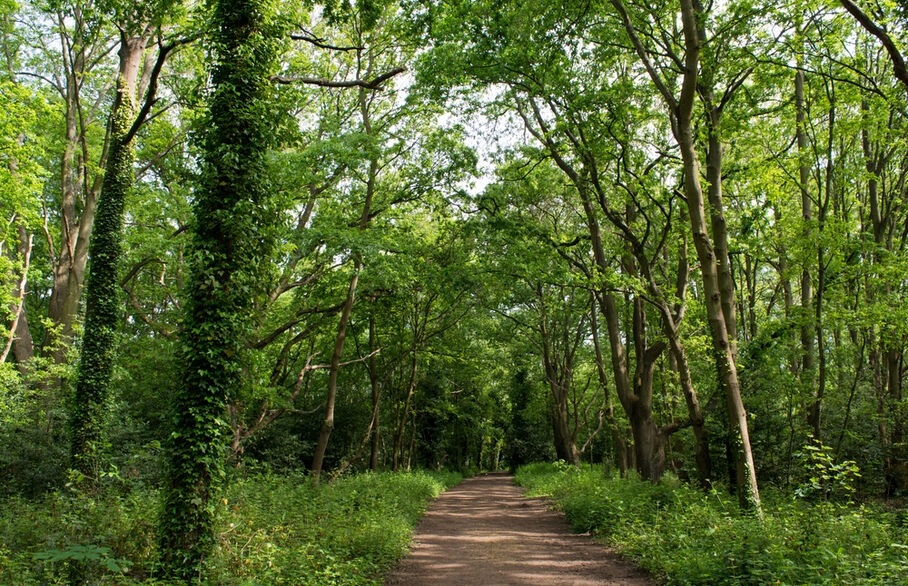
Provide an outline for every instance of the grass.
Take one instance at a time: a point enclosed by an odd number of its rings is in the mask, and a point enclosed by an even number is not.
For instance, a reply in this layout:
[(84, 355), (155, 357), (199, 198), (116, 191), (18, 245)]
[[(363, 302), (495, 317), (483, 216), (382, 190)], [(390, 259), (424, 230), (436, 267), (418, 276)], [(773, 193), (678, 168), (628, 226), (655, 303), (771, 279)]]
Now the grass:
[(533, 464), (517, 470), (516, 483), (528, 488), (528, 495), (549, 497), (577, 532), (590, 531), (670, 584), (908, 584), (908, 530), (904, 511), (896, 513), (872, 507), (797, 500), (788, 494), (763, 489), (765, 520), (740, 512), (734, 499), (719, 491), (704, 493), (669, 478), (656, 484), (604, 475), (602, 471), (547, 464)]
[[(380, 584), (382, 576), (406, 553), (413, 528), (430, 500), (461, 479), (456, 473), (405, 472), (355, 475), (315, 487), (304, 477), (257, 476), (234, 482), (220, 499), (218, 546), (199, 582), (222, 585), (282, 584)], [(156, 490), (109, 490), (101, 499), (79, 494), (55, 493), (37, 502), (19, 498), (6, 498), (0, 511), (0, 584), (64, 584), (74, 580), (89, 584), (156, 584), (151, 577), (155, 558), (155, 532), (159, 498)]]

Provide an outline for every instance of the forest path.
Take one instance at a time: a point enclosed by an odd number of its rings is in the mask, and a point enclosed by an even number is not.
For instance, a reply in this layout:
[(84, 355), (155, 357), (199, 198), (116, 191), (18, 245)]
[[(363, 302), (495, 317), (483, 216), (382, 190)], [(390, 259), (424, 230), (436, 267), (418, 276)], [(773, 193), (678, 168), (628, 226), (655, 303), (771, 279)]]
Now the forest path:
[(655, 584), (647, 575), (586, 535), (572, 534), (561, 513), (549, 510), (544, 500), (523, 498), (523, 489), (513, 485), (513, 476), (505, 474), (488, 474), (466, 480), (442, 494), (430, 507), (418, 525), (411, 553), (385, 581), (385, 585), (429, 585), (442, 584), (481, 585), (650, 585)]

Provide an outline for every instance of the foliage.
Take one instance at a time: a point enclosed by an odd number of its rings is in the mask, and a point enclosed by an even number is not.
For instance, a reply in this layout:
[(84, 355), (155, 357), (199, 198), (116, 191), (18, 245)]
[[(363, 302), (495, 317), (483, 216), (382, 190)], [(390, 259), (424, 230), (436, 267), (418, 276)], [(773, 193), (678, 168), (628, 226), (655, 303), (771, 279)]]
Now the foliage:
[(833, 499), (838, 500), (850, 500), (855, 492), (854, 482), (862, 476), (855, 461), (851, 460), (836, 462), (831, 448), (815, 440), (804, 446), (804, 451), (798, 454), (806, 478), (794, 491), (795, 496), (802, 498), (819, 498), (825, 500)]
[(185, 377), (174, 398), (172, 431), (168, 444), (168, 488), (161, 520), (161, 539), (164, 573), (184, 580), (196, 575), (207, 552), (211, 549), (214, 509), (210, 491), (221, 478), (223, 463), (224, 401), (234, 398), (239, 383), (240, 361), (256, 284), (262, 279), (273, 245), (269, 227), (276, 225), (265, 168), (267, 150), (273, 143), (273, 116), (270, 111), (268, 78), (276, 58), (276, 27), (264, 1), (252, 0), (238, 3), (222, 1), (215, 4), (211, 23), (215, 30), (211, 43), (215, 59), (211, 67), (213, 90), (200, 140), (202, 155), (200, 176), (193, 212), (190, 275), (186, 292), (184, 325), (180, 348)]
[(152, 566), (157, 503), (157, 493), (138, 488), (125, 494), (108, 490), (102, 499), (80, 492), (51, 493), (39, 499), (27, 500), (17, 497), (4, 498), (3, 513), (0, 517), (0, 534), (7, 550), (0, 568), (0, 582), (22, 584), (66, 584), (74, 578), (84, 583), (137, 583), (149, 574)]
[(901, 584), (908, 569), (908, 531), (895, 514), (873, 506), (814, 505), (792, 499), (783, 493), (767, 491), (764, 506), (765, 520), (741, 512), (736, 503), (723, 491), (700, 492), (669, 477), (658, 483), (604, 476), (602, 471), (535, 463), (518, 469), (516, 480), (532, 496), (549, 496), (576, 531), (591, 531), (671, 584), (740, 584), (763, 583), (804, 584)]
[(236, 483), (226, 496), (226, 511), (222, 518), (218, 549), (210, 564), (211, 580), (224, 584), (380, 584), (382, 575), (406, 552), (412, 529), (429, 500), (460, 479), (453, 473), (421, 472), (362, 474), (314, 486), (301, 477), (255, 477)]
[[(412, 530), (430, 500), (461, 479), (457, 474), (445, 472), (360, 474), (315, 487), (302, 476), (255, 475), (235, 481), (219, 505), (215, 550), (201, 579), (204, 584), (381, 584), (381, 577), (406, 552)], [(110, 478), (102, 499), (83, 493), (52, 493), (38, 500), (5, 497), (0, 515), (0, 553), (0, 584), (67, 584), (76, 575), (83, 584), (166, 584), (153, 579), (156, 535), (155, 518), (160, 494), (120, 479)]]
[[(355, 269), (360, 275), (337, 374), (334, 427), (325, 457), (325, 478), (395, 466), (479, 470), (568, 456), (570, 442), (589, 460), (645, 470), (648, 459), (687, 480), (708, 456), (713, 486), (734, 485), (734, 447), (711, 347), (709, 303), (681, 190), (689, 185), (663, 96), (679, 90), (687, 51), (676, 2), (334, 0), (327, 2), (255, 1), (262, 17), (245, 27), (211, 21), (250, 3), (107, 0), (0, 0), (0, 347), (20, 341), (0, 367), (0, 495), (51, 539), (27, 549), (3, 539), (11, 575), (43, 572), (41, 579), (142, 580), (154, 573), (144, 539), (172, 540), (147, 524), (161, 487), (172, 512), (161, 523), (204, 537), (190, 557), (215, 552), (197, 574), (216, 582), (255, 583), (299, 575), (285, 546), (326, 582), (350, 567), (347, 553), (365, 548), (343, 520), (384, 504), (345, 505), (304, 482), (322, 422), (339, 314)], [(829, 564), (844, 582), (896, 575), (902, 522), (866, 504), (881, 498), (903, 511), (908, 482), (908, 401), (904, 390), (908, 341), (908, 156), (906, 96), (884, 49), (834, 1), (693, 3), (702, 29), (697, 90), (692, 97), (693, 148), (706, 181), (710, 239), (726, 231), (729, 302), (722, 311), (736, 319), (734, 350), (758, 479), (768, 489), (766, 525), (739, 513), (720, 490), (704, 498), (674, 484), (594, 482), (565, 464), (546, 478), (570, 491), (570, 518), (582, 529), (616, 527), (618, 543), (650, 564), (645, 543), (675, 581), (799, 581), (822, 581), (815, 569)], [(157, 47), (185, 34), (196, 40), (172, 52), (131, 161), (117, 155), (114, 80), (123, 19), (142, 19), (159, 10), (138, 79), (147, 81)], [(90, 276), (103, 291), (108, 352), (92, 352), (98, 305), (82, 288), (88, 234), (117, 234), (119, 211), (93, 207), (117, 176), (125, 198), (121, 268), (111, 266), (93, 249)], [(68, 479), (66, 409), (85, 421), (100, 488), (96, 495), (60, 495)], [(904, 11), (886, 1), (873, 14), (900, 48), (908, 46)], [(110, 391), (71, 402), (75, 374), (92, 383), (110, 377)], [(26, 285), (23, 316), (32, 341), (10, 337), (20, 282)], [(332, 545), (300, 545), (336, 519), (339, 529)], [(400, 544), (395, 536), (366, 558), (369, 568)], [(226, 478), (235, 485), (220, 497), (208, 488)], [(857, 569), (859, 548), (866, 552), (866, 574)], [(39, 520), (30, 508), (58, 510)], [(23, 251), (33, 243), (27, 275)]]
[(81, 356), (71, 411), (71, 433), (73, 468), (94, 481), (98, 473), (98, 457), (107, 413), (110, 382), (116, 360), (117, 338), (121, 316), (118, 274), (122, 253), (124, 207), (133, 183), (133, 146), (125, 137), (133, 121), (135, 110), (133, 91), (122, 79), (118, 79), (118, 105), (112, 113), (110, 125), (112, 140), (91, 238), (90, 251), (91, 259), (85, 295), (87, 305)]

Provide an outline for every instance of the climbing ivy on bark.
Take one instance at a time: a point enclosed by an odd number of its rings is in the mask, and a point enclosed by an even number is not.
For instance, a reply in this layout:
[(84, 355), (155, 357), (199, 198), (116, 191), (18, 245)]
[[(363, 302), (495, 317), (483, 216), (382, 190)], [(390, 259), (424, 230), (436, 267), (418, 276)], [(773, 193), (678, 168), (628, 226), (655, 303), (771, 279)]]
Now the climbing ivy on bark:
[(70, 413), (72, 466), (85, 480), (98, 478), (98, 459), (105, 419), (104, 414), (113, 366), (116, 358), (116, 340), (121, 313), (118, 291), (119, 287), (118, 269), (122, 252), (123, 217), (125, 201), (134, 183), (132, 139), (129, 135), (135, 116), (135, 92), (136, 72), (146, 43), (144, 39), (130, 38), (123, 33), (120, 54), (121, 66), (117, 81), (117, 93), (111, 113), (110, 126), (111, 139), (105, 173), (90, 242), (90, 267), (86, 290), (86, 313), (81, 358)]
[(172, 430), (168, 447), (168, 476), (160, 535), (163, 574), (185, 580), (198, 575), (203, 560), (212, 547), (215, 504), (212, 492), (223, 475), (224, 405), (236, 392), (240, 378), (240, 358), (258, 280), (273, 248), (267, 224), (269, 192), (266, 176), (266, 154), (274, 135), (268, 103), (269, 73), (275, 58), (277, 30), (267, 17), (266, 3), (259, 0), (219, 0), (213, 5), (210, 47), (213, 65), (210, 72), (213, 88), (206, 117), (197, 137), (201, 151), (201, 171), (194, 204), (189, 279), (186, 285), (181, 352), (183, 380), (173, 400)]

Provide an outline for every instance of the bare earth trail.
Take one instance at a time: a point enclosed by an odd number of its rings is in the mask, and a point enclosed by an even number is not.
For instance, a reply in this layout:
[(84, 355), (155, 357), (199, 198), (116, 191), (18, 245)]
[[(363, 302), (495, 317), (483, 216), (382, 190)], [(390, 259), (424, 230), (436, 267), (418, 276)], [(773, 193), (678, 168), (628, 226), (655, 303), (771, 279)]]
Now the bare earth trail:
[(443, 493), (430, 507), (418, 526), (411, 553), (385, 581), (386, 585), (424, 585), (447, 584), (474, 585), (654, 585), (653, 581), (644, 573), (586, 535), (572, 534), (561, 514), (548, 509), (544, 500), (523, 498), (523, 489), (512, 485), (512, 476), (505, 474), (490, 474), (469, 479)]

